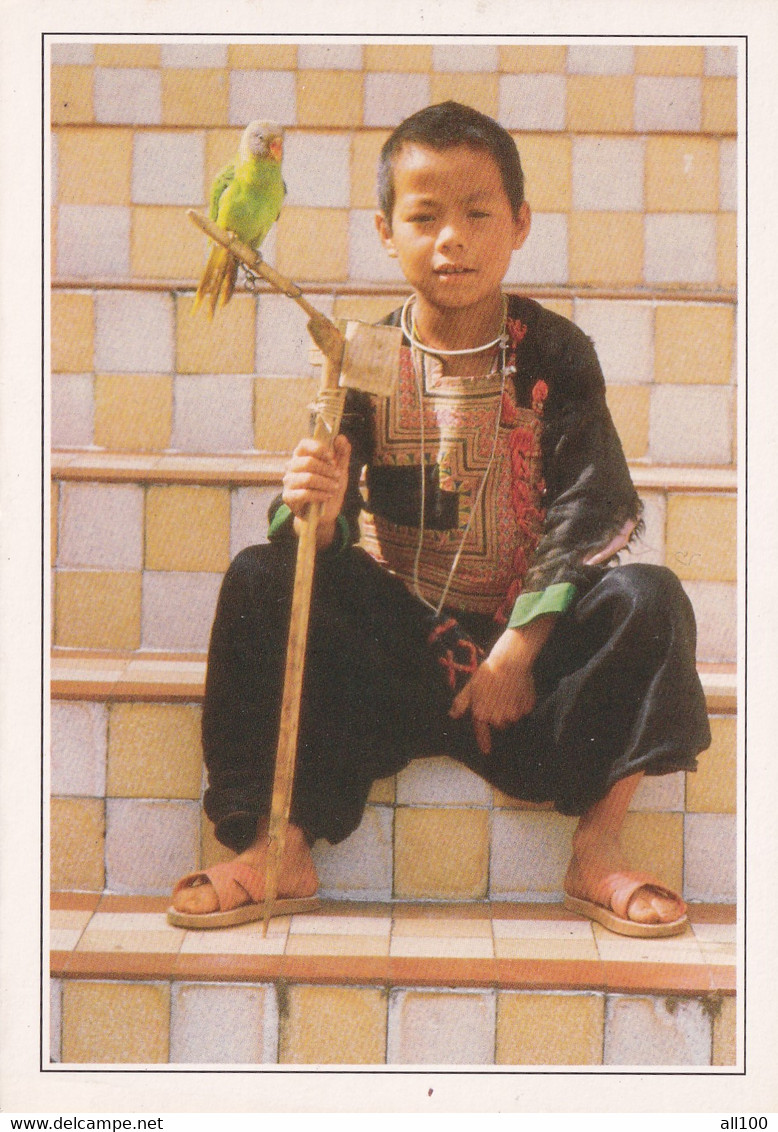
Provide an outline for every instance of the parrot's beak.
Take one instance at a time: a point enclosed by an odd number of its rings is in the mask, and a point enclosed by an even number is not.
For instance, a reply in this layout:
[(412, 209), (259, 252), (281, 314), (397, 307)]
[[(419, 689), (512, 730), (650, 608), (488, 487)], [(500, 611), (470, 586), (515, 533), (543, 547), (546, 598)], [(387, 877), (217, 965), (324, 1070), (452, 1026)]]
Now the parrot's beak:
[(269, 143), (269, 151), (274, 160), (280, 163), (283, 153), (283, 137), (276, 137)]

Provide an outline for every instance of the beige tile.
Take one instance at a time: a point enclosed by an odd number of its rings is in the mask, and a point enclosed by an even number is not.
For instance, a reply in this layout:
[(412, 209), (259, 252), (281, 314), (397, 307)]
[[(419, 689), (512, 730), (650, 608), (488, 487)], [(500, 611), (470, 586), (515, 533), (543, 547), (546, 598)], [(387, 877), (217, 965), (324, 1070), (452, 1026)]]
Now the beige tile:
[(545, 939), (500, 939), (495, 941), (495, 957), (501, 959), (521, 959), (579, 961), (597, 961), (598, 953), (594, 941), (574, 940), (565, 942)]
[(260, 930), (247, 931), (244, 927), (188, 932), (181, 946), (180, 955), (283, 955), (286, 946), (287, 934), (285, 930), (274, 929), (277, 921), (271, 921), (267, 937), (263, 937)]
[(229, 489), (179, 485), (151, 485), (147, 491), (146, 510), (146, 548), (145, 567), (150, 570), (177, 571), (204, 571), (225, 572), (229, 564)]
[(395, 800), (395, 778), (393, 777), (377, 780), (372, 784), (368, 798), (368, 803), (373, 804), (386, 804), (391, 805)]
[(565, 73), (567, 55), (565, 46), (512, 46), (500, 45), (499, 50), (499, 69), (504, 72), (520, 74), (545, 72)]
[(197, 69), (165, 70), (162, 74), (162, 122), (167, 125), (224, 126), (228, 124), (228, 103), (229, 87), (228, 72), (220, 69), (210, 69)]
[(655, 939), (634, 939), (619, 936), (595, 924), (594, 929), (600, 958), (606, 962), (621, 962), (639, 965), (650, 963), (665, 964), (697, 965), (703, 962), (702, 948), (692, 933), (691, 928), (687, 928), (685, 935)]
[(279, 1064), (341, 1064), (366, 1065), (384, 1062), (386, 1051), (387, 996), (381, 989), (305, 986), (288, 987), (285, 1010), (281, 1009), (279, 1052)]
[(694, 999), (629, 996), (609, 996), (606, 1013), (604, 1064), (630, 1066), (704, 1066), (710, 1064), (711, 1038), (711, 1022), (704, 1003)]
[(712, 738), (711, 747), (699, 757), (698, 770), (694, 773), (687, 775), (686, 798), (687, 810), (694, 812), (735, 813), (736, 804), (737, 768), (737, 726), (735, 717), (717, 716), (710, 719)]
[(572, 206), (572, 144), (570, 138), (551, 134), (517, 134), (513, 136), (518, 148), (525, 178), (525, 195), (533, 210), (544, 212), (569, 212)]
[(126, 43), (95, 43), (94, 48), (94, 58), (97, 65), (103, 67), (156, 67), (160, 65), (160, 46), (156, 44)]
[(711, 1064), (715, 1066), (734, 1066), (737, 1061), (737, 1021), (736, 998), (728, 996), (720, 999), (718, 1003), (719, 1009), (714, 1020), (713, 1031), (713, 1054)]
[(62, 132), (58, 149), (58, 199), (60, 203), (79, 205), (128, 205), (130, 201), (130, 183), (132, 156), (132, 133), (129, 129), (83, 128), (73, 128)]
[(415, 958), (485, 959), (493, 959), (494, 949), (491, 939), (474, 937), (422, 936), (393, 936), (389, 953), (394, 957)]
[(471, 938), (491, 941), (492, 935), (491, 921), (487, 918), (468, 917), (458, 918), (455, 912), (442, 916), (433, 916), (429, 917), (409, 915), (395, 918), (392, 928), (392, 938), (397, 940), (408, 937), (423, 938), (435, 937), (436, 940)]
[(218, 174), (226, 164), (230, 163), (236, 155), (240, 139), (241, 130), (236, 128), (224, 129), (211, 129), (205, 132), (205, 156), (204, 183), (207, 199), (210, 194), (211, 187)]
[(737, 79), (728, 77), (705, 77), (702, 82), (702, 129), (709, 133), (730, 135), (737, 133)]
[(382, 915), (372, 913), (363, 915), (348, 915), (348, 904), (344, 905), (344, 914), (328, 915), (324, 913), (306, 914), (297, 914), (292, 916), (289, 931), (292, 936), (302, 935), (307, 937), (316, 935), (337, 936), (368, 936), (372, 938), (384, 938), (388, 941), (392, 928), (392, 914)]
[(346, 279), (348, 274), (348, 212), (343, 209), (289, 207), (282, 211), (277, 227), (277, 268), (284, 275), (300, 281), (333, 281)]
[(478, 898), (484, 896), (487, 888), (489, 823), (487, 810), (420, 808), (397, 809), (395, 820), (395, 855), (394, 894), (400, 898)]
[(54, 291), (51, 297), (51, 368), (53, 372), (85, 373), (94, 369), (94, 309), (92, 295), (78, 292)]
[(735, 333), (734, 311), (731, 307), (722, 305), (680, 304), (661, 304), (656, 311), (655, 350), (656, 382), (715, 384), (728, 384), (731, 380)]
[(606, 400), (627, 459), (641, 459), (648, 455), (650, 411), (650, 390), (647, 386), (624, 385), (609, 385), (606, 389)]
[(93, 97), (93, 77), (94, 71), (91, 66), (73, 65), (53, 65), (51, 69), (50, 87), (51, 91), (51, 120), (53, 125), (64, 124), (89, 123), (94, 120)]
[(297, 934), (289, 938), (285, 951), (286, 955), (337, 956), (389, 956), (389, 940), (387, 936), (349, 935), (326, 935), (317, 933), (313, 935), (305, 935)]
[(208, 868), (217, 863), (232, 859), (236, 854), (220, 843), (215, 836), (213, 823), (208, 819), (203, 811), (201, 815), (200, 852), (200, 868)]
[(389, 131), (381, 130), (358, 131), (353, 135), (351, 154), (351, 192), (350, 203), (352, 207), (373, 209), (377, 208), (376, 185), (377, 168), (381, 148), (389, 135)]
[(166, 1062), (168, 1058), (170, 991), (166, 984), (127, 984), (85, 981), (81, 982), (66, 982), (63, 989), (63, 1063), (144, 1064)]
[(202, 755), (200, 735), (201, 709), (194, 705), (121, 703), (112, 705), (110, 715), (107, 780), (107, 791), (110, 796), (200, 799), (202, 772)]
[(132, 219), (130, 245), (130, 270), (134, 277), (157, 279), (176, 279), (189, 280), (198, 279), (203, 266), (202, 235), (188, 219), (181, 207), (169, 206), (138, 206), (132, 209)]
[(275, 378), (267, 381), (260, 378), (255, 382), (255, 398), (254, 402), (255, 424), (254, 442), (257, 450), (268, 452), (291, 452), (302, 437), (310, 434), (310, 404), (315, 398), (318, 386), (318, 379), (300, 378)]
[(355, 127), (362, 124), (363, 87), (363, 75), (357, 72), (319, 71), (313, 70), (297, 73), (297, 122), (303, 126)]
[(553, 994), (498, 992), (495, 1063), (512, 1065), (602, 1065), (604, 1017), (604, 997), (592, 994)]
[(717, 210), (719, 198), (719, 147), (716, 139), (706, 138), (661, 136), (647, 139), (645, 171), (645, 209), (654, 212), (711, 212)]
[(737, 504), (735, 499), (721, 496), (687, 495), (676, 494), (668, 499), (666, 546), (667, 560), (679, 577), (685, 580), (733, 582), (737, 580)]
[(405, 1065), (478, 1065), (493, 1064), (494, 1055), (495, 995), (492, 991), (463, 992), (396, 990), (390, 999), (387, 1063)]
[(366, 71), (387, 72), (428, 72), (432, 66), (432, 46), (416, 45), (365, 44), (363, 62)]
[(55, 644), (67, 647), (118, 649), (134, 649), (140, 645), (141, 573), (90, 571), (59, 571), (56, 579), (55, 598)]
[(736, 288), (738, 280), (737, 240), (737, 219), (735, 213), (721, 213), (717, 218), (716, 244), (717, 272), (718, 281), (723, 287)]
[(432, 104), (453, 99), (463, 104), (470, 106), (494, 118), (498, 112), (498, 86), (499, 80), (497, 74), (480, 74), (438, 73), (432, 75), (430, 87)]
[(183, 931), (178, 936), (162, 931), (153, 931), (113, 932), (90, 929), (83, 934), (76, 949), (79, 953), (120, 953), (175, 954), (179, 952)]
[(635, 47), (635, 70), (636, 74), (668, 76), (700, 75), (703, 73), (705, 48), (693, 46), (663, 46), (645, 45)]
[(633, 127), (633, 113), (634, 79), (627, 75), (570, 75), (567, 80), (567, 128), (572, 132), (630, 132)]
[(277, 45), (267, 44), (228, 44), (228, 64), (230, 68), (241, 69), (255, 69), (259, 70), (268, 69), (294, 69), (297, 61), (297, 46), (290, 44), (281, 44)]
[(85, 798), (53, 798), (51, 804), (50, 824), (51, 870), (51, 886), (53, 890), (75, 890), (101, 891), (104, 884), (103, 848), (105, 832), (104, 805), (101, 799)]
[(227, 306), (219, 309), (211, 321), (208, 317), (204, 306), (193, 315), (192, 308), (193, 296), (179, 295), (177, 307), (176, 352), (178, 372), (211, 374), (250, 373), (254, 371), (254, 327), (256, 312), (256, 301), (252, 296), (239, 294), (233, 296)]
[(163, 450), (170, 445), (173, 403), (173, 382), (171, 376), (146, 374), (128, 375), (98, 374), (95, 378), (94, 438), (95, 444), (113, 451), (152, 452)]
[(570, 214), (570, 280), (594, 284), (635, 284), (642, 281), (643, 269), (643, 218), (637, 213), (609, 213), (588, 212)]
[(629, 812), (625, 821), (622, 840), (627, 859), (634, 869), (647, 872), (679, 893), (683, 885), (683, 829), (684, 819), (682, 813)]

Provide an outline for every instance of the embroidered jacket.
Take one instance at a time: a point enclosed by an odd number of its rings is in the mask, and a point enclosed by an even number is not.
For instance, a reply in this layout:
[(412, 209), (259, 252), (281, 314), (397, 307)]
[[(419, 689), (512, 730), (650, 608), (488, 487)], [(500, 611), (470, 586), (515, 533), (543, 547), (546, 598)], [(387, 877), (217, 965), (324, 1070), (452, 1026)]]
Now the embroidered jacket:
[[(419, 579), (421, 592), (433, 602), (442, 588), (484, 475), (485, 490), (476, 509), (446, 605), (491, 613), (515, 628), (545, 612), (563, 612), (590, 583), (594, 572), (626, 545), (638, 526), (641, 509), (605, 399), (605, 383), (592, 343), (573, 323), (523, 296), (509, 296), (507, 327), (511, 343), (507, 357), (510, 389), (500, 398), (483, 380), (471, 380), (471, 392), (455, 387), (469, 379), (448, 379), (436, 400), (435, 389), (425, 388), (424, 428), (430, 441), (443, 434), (447, 443), (425, 443), (424, 544)], [(340, 524), (344, 544), (360, 539), (360, 511), (366, 510), (365, 546), (410, 583), (418, 536), (421, 496), (421, 468), (418, 439), (419, 403), (411, 386), (410, 351), (405, 348), (399, 388), (393, 398), (380, 400), (353, 390), (348, 391), (342, 429), (352, 444), (349, 483)], [(271, 538), (288, 531), (289, 511), (276, 501), (271, 509)], [(465, 442), (469, 397), (476, 445)], [(363, 499), (358, 483), (366, 467), (367, 501)], [(399, 326), (399, 310), (385, 321)], [(488, 562), (489, 554), (503, 557), (499, 564)], [(484, 473), (494, 444), (492, 469)]]

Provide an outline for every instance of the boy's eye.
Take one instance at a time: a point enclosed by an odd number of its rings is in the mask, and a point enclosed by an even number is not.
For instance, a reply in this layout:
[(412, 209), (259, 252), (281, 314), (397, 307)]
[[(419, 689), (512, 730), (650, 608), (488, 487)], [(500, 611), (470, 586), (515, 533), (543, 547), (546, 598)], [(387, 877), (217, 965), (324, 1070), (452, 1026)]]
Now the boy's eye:
[(480, 210), (472, 210), (469, 215), (473, 219), (477, 219), (488, 218), (490, 214), (488, 212)]
[(419, 213), (411, 216), (410, 219), (412, 223), (427, 223), (431, 222), (435, 218), (429, 213)]

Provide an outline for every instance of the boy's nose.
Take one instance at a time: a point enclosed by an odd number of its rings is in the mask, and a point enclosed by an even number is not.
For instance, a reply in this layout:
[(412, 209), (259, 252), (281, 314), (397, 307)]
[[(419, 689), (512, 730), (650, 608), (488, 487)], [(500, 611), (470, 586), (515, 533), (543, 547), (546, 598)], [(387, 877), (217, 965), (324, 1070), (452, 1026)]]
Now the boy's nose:
[(443, 226), (438, 233), (437, 245), (441, 249), (456, 247), (462, 248), (464, 241), (459, 226), (450, 223)]

